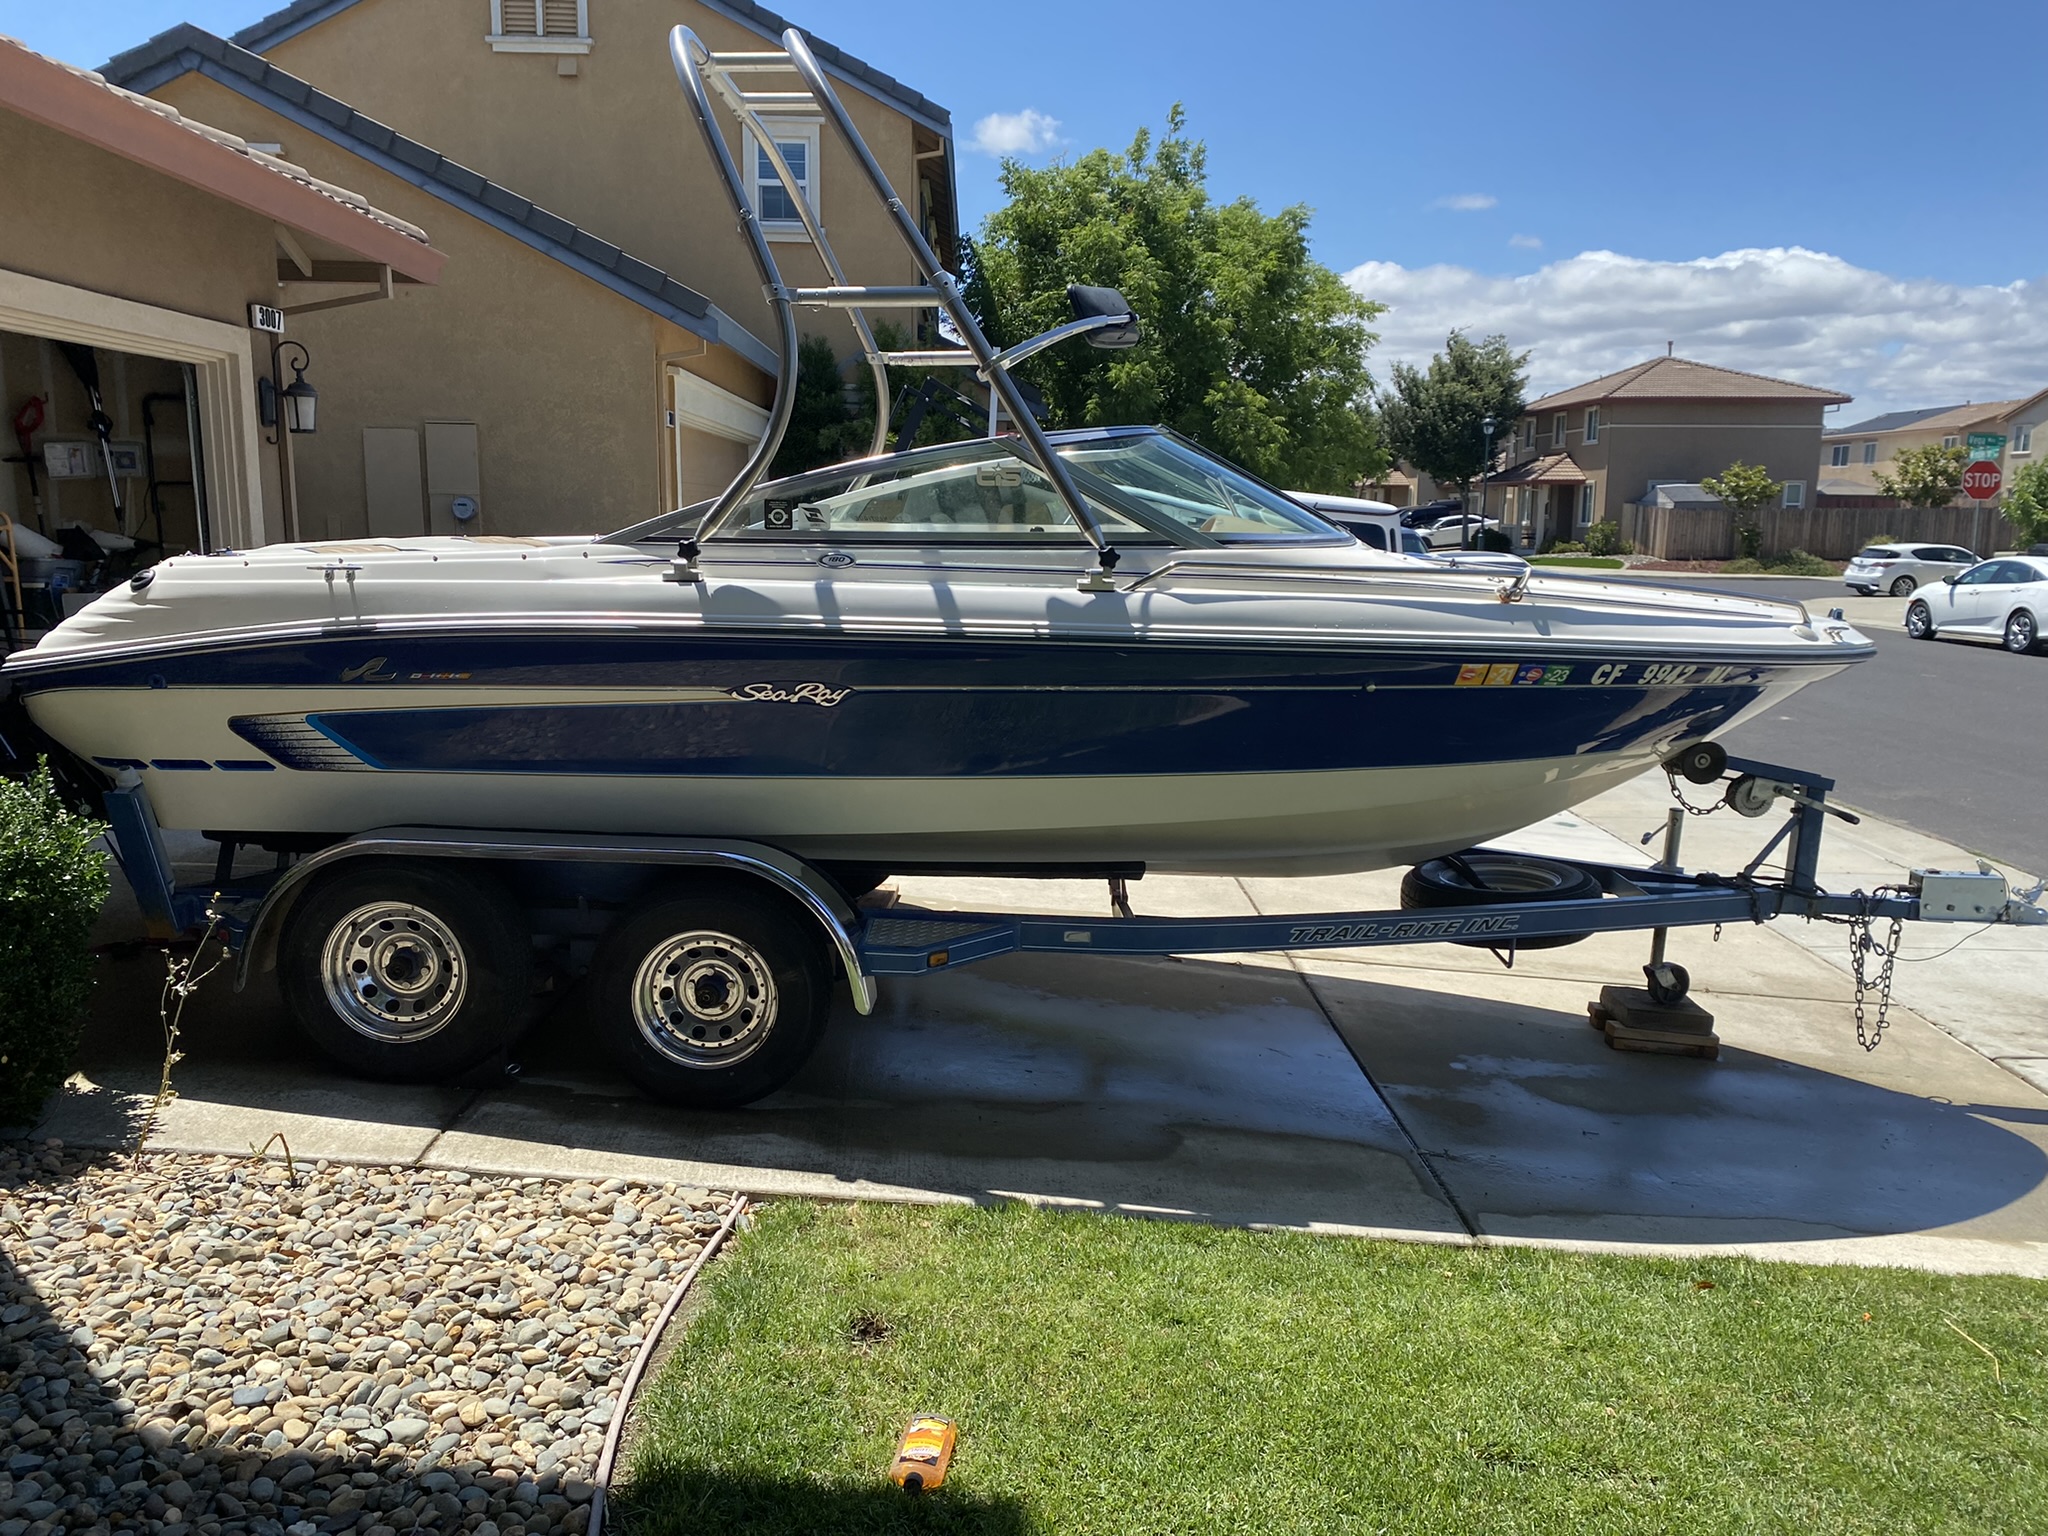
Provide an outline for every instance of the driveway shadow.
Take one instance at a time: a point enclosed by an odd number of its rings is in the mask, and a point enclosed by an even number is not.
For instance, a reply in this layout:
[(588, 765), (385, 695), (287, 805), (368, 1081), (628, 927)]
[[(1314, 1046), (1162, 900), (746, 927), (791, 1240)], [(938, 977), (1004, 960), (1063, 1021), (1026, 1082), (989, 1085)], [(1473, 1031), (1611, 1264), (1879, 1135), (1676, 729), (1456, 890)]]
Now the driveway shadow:
[[(1754, 1243), (1935, 1232), (1998, 1242), (2048, 1241), (2048, 1155), (2039, 1143), (2048, 1114), (2025, 1086), (1975, 1058), (1934, 1051), (1895, 1061), (1920, 1045), (1894, 1034), (1873, 1067), (1927, 1069), (1927, 1093), (1907, 1091), (1723, 1043), (1719, 1061), (1616, 1052), (1576, 1013), (1496, 997), (1443, 993), (1320, 971), (1309, 982), (1366, 1070), (1479, 1229), (1492, 1234), (1681, 1244)], [(1982, 1103), (1937, 1096), (1973, 1084)]]

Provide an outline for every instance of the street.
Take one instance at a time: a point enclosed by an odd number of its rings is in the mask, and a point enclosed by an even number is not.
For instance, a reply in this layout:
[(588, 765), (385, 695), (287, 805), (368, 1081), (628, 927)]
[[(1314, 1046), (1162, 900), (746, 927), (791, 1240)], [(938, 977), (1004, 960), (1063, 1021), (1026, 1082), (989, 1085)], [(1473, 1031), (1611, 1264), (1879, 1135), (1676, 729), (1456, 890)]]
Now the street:
[[(1836, 580), (1770, 580), (1756, 583), (1755, 595), (1845, 607), (1848, 617), (1878, 643), (1875, 659), (1806, 689), (1769, 716), (1751, 722), (1724, 739), (1731, 751), (1827, 774), (1837, 780), (1839, 800), (2035, 873), (2048, 872), (2048, 818), (2042, 814), (2040, 765), (2048, 706), (2048, 657), (2010, 655), (1991, 643), (1961, 640), (1911, 641), (1901, 630), (1904, 599), (1858, 599)], [(1741, 583), (1677, 576), (1668, 579), (1724, 591)]]

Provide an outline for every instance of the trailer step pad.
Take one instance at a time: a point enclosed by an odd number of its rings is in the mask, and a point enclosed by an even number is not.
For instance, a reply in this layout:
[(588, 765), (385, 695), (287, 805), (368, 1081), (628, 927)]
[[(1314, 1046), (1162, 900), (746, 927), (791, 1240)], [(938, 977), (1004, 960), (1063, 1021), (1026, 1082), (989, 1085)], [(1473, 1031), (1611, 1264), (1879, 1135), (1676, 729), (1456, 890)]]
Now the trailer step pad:
[(1589, 1024), (1603, 1032), (1611, 1048), (1619, 1050), (1692, 1056), (1710, 1060), (1718, 1058), (1720, 1042), (1713, 1029), (1713, 1015), (1688, 997), (1674, 1004), (1659, 1004), (1641, 987), (1606, 986), (1588, 1008)]

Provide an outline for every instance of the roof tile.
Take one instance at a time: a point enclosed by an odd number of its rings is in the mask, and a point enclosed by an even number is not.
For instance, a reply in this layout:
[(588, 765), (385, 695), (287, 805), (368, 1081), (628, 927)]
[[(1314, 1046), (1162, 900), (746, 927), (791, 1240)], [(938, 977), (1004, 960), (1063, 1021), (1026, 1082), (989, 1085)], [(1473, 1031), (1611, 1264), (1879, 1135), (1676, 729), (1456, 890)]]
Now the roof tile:
[(1736, 400), (1801, 400), (1819, 403), (1846, 403), (1852, 398), (1838, 392), (1666, 355), (1530, 402), (1526, 410), (1533, 412), (1618, 399), (1659, 400), (1707, 399)]
[(578, 228), (569, 221), (538, 207), (533, 207), (523, 220), (526, 227), (559, 244), (569, 245)]

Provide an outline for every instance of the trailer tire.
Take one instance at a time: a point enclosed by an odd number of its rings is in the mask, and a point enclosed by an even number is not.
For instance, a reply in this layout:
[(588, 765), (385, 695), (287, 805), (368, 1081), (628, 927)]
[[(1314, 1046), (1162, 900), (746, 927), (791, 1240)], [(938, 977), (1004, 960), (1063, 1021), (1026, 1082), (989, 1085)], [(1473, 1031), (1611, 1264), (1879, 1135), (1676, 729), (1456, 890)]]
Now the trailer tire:
[[(1431, 859), (1408, 870), (1401, 883), (1401, 904), (1404, 909), (1488, 906), (1537, 902), (1594, 899), (1603, 894), (1598, 879), (1578, 867), (1558, 861), (1517, 854), (1474, 851)], [(1510, 938), (1515, 948), (1527, 950), (1562, 947), (1592, 936), (1582, 933)], [(1451, 941), (1482, 948), (1503, 948), (1505, 943), (1492, 937)]]
[(628, 918), (607, 937), (594, 969), (592, 995), (601, 1029), (622, 1069), (649, 1096), (681, 1108), (738, 1108), (778, 1089), (805, 1064), (822, 1034), (831, 1005), (830, 971), (816, 924), (775, 898), (740, 887), (716, 886), (674, 896)]
[(322, 1051), (351, 1073), (386, 1081), (435, 1082), (454, 1076), (509, 1042), (530, 988), (532, 943), (521, 910), (501, 885), (487, 874), (424, 860), (351, 863), (334, 869), (303, 894), (290, 912), (280, 938), (278, 964), (284, 1000), (302, 1030)]

